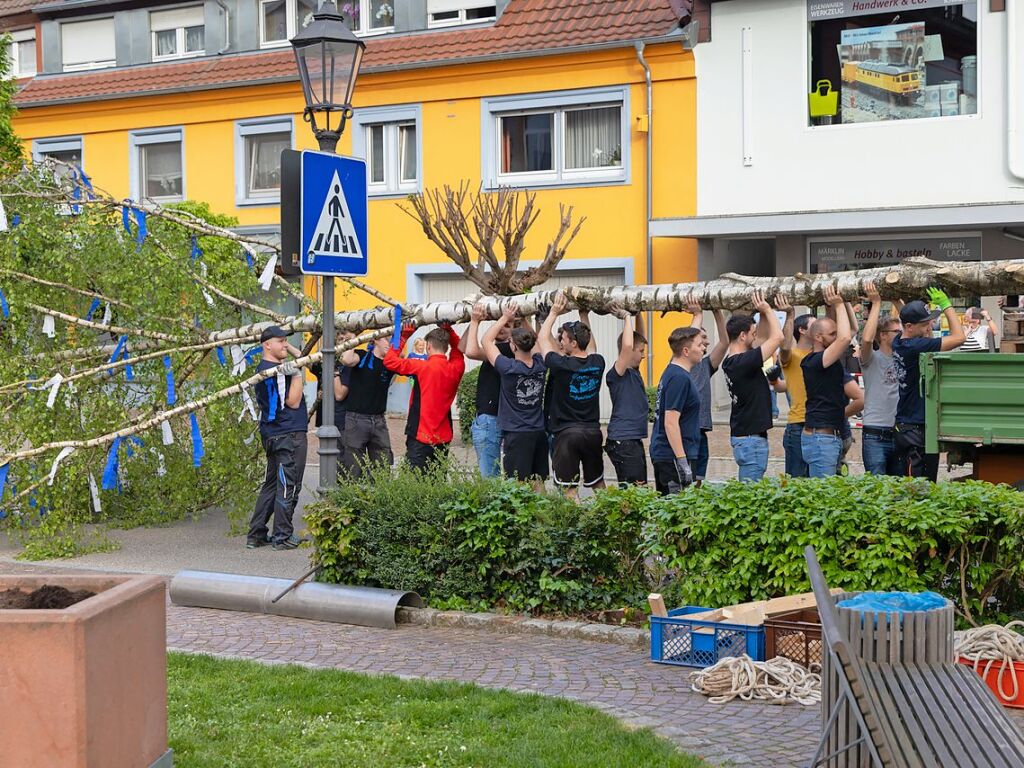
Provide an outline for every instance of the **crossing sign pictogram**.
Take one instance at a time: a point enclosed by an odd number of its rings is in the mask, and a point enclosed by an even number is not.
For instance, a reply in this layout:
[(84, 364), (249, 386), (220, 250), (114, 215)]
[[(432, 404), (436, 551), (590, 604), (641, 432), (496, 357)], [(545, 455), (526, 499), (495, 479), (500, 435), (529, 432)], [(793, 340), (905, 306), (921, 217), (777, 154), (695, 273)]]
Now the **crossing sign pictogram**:
[(300, 229), (300, 269), (304, 274), (346, 276), (365, 276), (368, 270), (367, 249), (367, 187), (366, 164), (364, 160), (319, 152), (303, 151), (301, 156)]

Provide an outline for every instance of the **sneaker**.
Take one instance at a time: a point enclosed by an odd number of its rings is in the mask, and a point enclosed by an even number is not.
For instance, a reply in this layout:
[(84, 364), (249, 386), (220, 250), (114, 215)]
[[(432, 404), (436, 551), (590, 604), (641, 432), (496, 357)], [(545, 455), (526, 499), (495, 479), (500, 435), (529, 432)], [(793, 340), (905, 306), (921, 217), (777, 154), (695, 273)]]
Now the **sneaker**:
[(254, 549), (263, 547), (271, 544), (270, 539), (265, 537), (261, 539), (255, 540), (247, 540), (246, 545), (246, 549)]
[(271, 548), (276, 551), (285, 550), (289, 550), (297, 548), (303, 541), (297, 537), (293, 535), (281, 541), (271, 543)]

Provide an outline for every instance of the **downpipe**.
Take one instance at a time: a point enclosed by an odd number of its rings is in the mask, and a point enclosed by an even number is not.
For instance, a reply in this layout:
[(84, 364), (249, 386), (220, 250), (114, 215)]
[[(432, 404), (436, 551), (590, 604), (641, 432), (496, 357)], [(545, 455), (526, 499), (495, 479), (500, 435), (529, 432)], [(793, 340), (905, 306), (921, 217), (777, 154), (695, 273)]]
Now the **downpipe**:
[[(646, 186), (645, 254), (645, 260), (646, 280), (648, 284), (653, 284), (653, 276), (652, 241), (649, 227), (653, 215), (652, 192), (652, 143), (653, 121), (653, 94), (651, 70), (644, 56), (645, 45), (644, 41), (636, 41), (635, 46), (638, 61), (644, 71), (646, 86), (646, 114), (647, 118), (646, 147), (646, 166), (645, 170)], [(652, 356), (648, 354), (646, 362), (646, 377), (648, 386), (652, 385), (654, 373)], [(648, 336), (652, 335), (653, 325), (653, 313), (648, 311), (646, 324)]]
[(1024, 17), (1018, 13), (1017, 0), (1009, 0), (1006, 5), (1005, 17), (1006, 25), (1006, 79), (1007, 167), (1010, 174), (1019, 179), (1024, 179), (1024, 149), (1021, 145), (1021, 100), (1020, 89), (1024, 84), (1020, 76), (1021, 58), (1020, 46), (1024, 44), (1024, 32), (1021, 28)]

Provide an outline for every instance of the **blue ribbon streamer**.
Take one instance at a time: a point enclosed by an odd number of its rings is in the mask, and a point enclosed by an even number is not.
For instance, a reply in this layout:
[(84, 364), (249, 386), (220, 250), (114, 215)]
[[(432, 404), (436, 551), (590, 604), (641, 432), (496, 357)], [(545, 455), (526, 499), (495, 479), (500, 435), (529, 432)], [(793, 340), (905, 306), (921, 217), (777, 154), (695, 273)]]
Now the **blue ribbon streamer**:
[(163, 361), (166, 372), (167, 391), (166, 400), (168, 406), (173, 406), (176, 401), (175, 383), (174, 380), (171, 359), (169, 355), (164, 355)]
[(275, 379), (269, 378), (265, 380), (268, 396), (268, 412), (266, 422), (274, 422), (277, 414), (279, 396)]
[(128, 205), (122, 205), (122, 221), (124, 229), (129, 235), (132, 234), (131, 227), (131, 207)]
[(245, 353), (244, 359), (245, 359), (247, 366), (256, 363), (256, 358), (261, 355), (262, 352), (261, 347), (253, 347)]
[(391, 339), (391, 346), (397, 349), (400, 341), (402, 321), (402, 306), (397, 304), (394, 307), (394, 327)]
[(199, 429), (198, 421), (195, 413), (190, 414), (191, 430), (191, 435), (193, 447), (193, 467), (200, 467), (205, 453), (203, 441)]
[(227, 362), (223, 349), (220, 347), (216, 347), (216, 353), (218, 361), (222, 366), (226, 366)]
[[(125, 349), (125, 346), (127, 342), (127, 334), (120, 336), (120, 337), (110, 358), (108, 363), (114, 363), (121, 357)], [(108, 375), (111, 373), (109, 370)]]
[(136, 236), (137, 250), (141, 250), (142, 245), (148, 235), (147, 222), (147, 215), (145, 211), (141, 209), (133, 209), (134, 211), (135, 219), (138, 226)]
[(21, 222), (21, 218), (19, 214), (14, 214), (11, 220), (11, 227), (15, 227), (19, 226)]
[(127, 441), (126, 448), (126, 456), (131, 459), (134, 455), (133, 444), (140, 448), (144, 445), (142, 440), (134, 435), (124, 439)]
[(3, 316), (5, 319), (10, 317), (10, 310), (8, 302), (4, 292), (0, 288), (0, 311), (2, 311)]
[[(71, 196), (73, 200), (82, 200), (82, 192), (80, 187), (75, 186), (72, 192)], [(81, 210), (81, 205), (77, 204), (71, 204), (71, 210), (73, 214), (80, 214)]]
[(2, 497), (4, 492), (8, 477), (10, 466), (9, 462), (1, 466), (0, 467), (0, 497)]
[(77, 170), (81, 181), (88, 191), (90, 199), (94, 197), (94, 191), (92, 183), (90, 178), (82, 168), (78, 168)]
[(119, 488), (118, 470), (119, 460), (119, 451), (122, 438), (116, 436), (109, 450), (105, 467), (102, 478), (102, 490), (113, 490)]
[(191, 239), (191, 258), (193, 262), (195, 261), (203, 255), (203, 251), (199, 248), (197, 238), (194, 234)]
[(357, 367), (373, 369), (373, 358), (376, 356), (373, 354), (375, 346), (372, 341), (368, 346), (365, 354)]
[(254, 261), (251, 254), (247, 249), (243, 249), (245, 254), (247, 265), (250, 269), (254, 267)]
[(98, 309), (101, 303), (100, 299), (94, 298), (91, 303), (89, 308), (85, 315), (85, 319), (89, 320), (97, 309)]

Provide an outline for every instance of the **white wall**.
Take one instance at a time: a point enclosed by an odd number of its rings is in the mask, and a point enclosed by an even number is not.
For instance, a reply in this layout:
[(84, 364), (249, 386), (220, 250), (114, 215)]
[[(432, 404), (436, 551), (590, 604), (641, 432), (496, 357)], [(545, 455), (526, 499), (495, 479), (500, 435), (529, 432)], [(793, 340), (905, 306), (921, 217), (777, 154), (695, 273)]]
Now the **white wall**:
[[(979, 114), (970, 116), (813, 127), (807, 126), (808, 58), (808, 27), (803, 0), (731, 0), (712, 4), (712, 41), (696, 46), (698, 105), (698, 216), (1024, 201), (1024, 181), (1011, 177), (1006, 170), (1006, 13), (989, 13), (987, 0), (978, 2), (979, 24), (978, 60)], [(752, 165), (743, 165), (741, 36), (743, 27), (751, 28), (752, 84), (751, 115)], [(906, 183), (891, 183), (891, 177), (906, 177)]]

